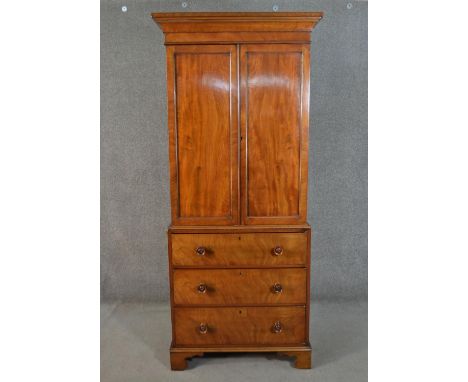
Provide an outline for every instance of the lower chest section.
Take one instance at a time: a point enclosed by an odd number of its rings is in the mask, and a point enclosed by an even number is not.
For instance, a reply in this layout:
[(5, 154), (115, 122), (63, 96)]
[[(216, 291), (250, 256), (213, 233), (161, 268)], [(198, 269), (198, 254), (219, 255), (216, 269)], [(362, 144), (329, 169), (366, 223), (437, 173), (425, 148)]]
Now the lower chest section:
[(310, 249), (310, 229), (283, 230), (279, 227), (276, 231), (264, 232), (257, 230), (236, 229), (204, 232), (198, 229), (193, 232), (169, 230), (169, 256), (170, 266), (173, 346), (268, 346), (308, 344)]

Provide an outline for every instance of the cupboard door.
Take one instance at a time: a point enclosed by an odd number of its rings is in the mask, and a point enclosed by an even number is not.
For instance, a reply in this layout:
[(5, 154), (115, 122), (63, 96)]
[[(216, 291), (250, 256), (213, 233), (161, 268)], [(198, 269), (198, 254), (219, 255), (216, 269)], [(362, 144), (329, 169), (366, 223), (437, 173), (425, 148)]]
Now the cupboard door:
[(172, 225), (222, 225), (237, 224), (239, 219), (238, 190), (238, 145), (237, 48), (233, 45), (194, 45), (190, 46), (167, 46), (168, 88), (168, 111), (171, 189)]
[(309, 99), (309, 46), (301, 44), (289, 44), (253, 45), (242, 45), (240, 50), (241, 130), (241, 187), (243, 224), (292, 224), (305, 223), (307, 210), (307, 174)]

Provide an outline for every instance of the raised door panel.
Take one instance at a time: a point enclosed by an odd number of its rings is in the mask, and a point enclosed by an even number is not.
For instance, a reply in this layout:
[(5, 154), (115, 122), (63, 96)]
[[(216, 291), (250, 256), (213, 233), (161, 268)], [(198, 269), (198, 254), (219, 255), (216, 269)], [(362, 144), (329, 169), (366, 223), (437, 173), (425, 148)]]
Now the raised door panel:
[(170, 151), (172, 220), (174, 225), (222, 225), (237, 224), (239, 219), (238, 192), (238, 144), (237, 95), (237, 49), (233, 45), (201, 46), (171, 46), (167, 48), (168, 72), (168, 110)]
[(298, 224), (306, 222), (307, 197), (308, 116), (309, 112), (309, 46), (301, 44), (265, 44), (263, 45), (243, 45), (240, 50), (241, 122), (242, 139), (241, 150), (242, 215), (244, 224)]

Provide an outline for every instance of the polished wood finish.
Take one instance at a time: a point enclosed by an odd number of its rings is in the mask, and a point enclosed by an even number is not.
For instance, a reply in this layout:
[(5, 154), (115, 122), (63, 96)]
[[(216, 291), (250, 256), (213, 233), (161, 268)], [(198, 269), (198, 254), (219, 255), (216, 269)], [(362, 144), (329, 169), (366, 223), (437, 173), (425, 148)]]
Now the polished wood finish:
[(280, 12), (276, 13), (258, 12), (243, 12), (235, 13), (213, 12), (208, 13), (196, 12), (189, 13), (153, 13), (152, 17), (164, 32), (166, 45), (175, 44), (229, 43), (255, 43), (259, 42), (268, 43), (286, 42), (291, 43), (310, 43), (310, 33), (317, 23), (323, 16), (323, 12)]
[(175, 347), (171, 347), (171, 366), (172, 370), (184, 370), (187, 366), (186, 360), (194, 357), (195, 356), (201, 356), (205, 353), (223, 353), (227, 352), (232, 353), (238, 352), (249, 353), (254, 352), (269, 353), (276, 352), (281, 360), (284, 356), (295, 358), (294, 364), (295, 368), (308, 369), (312, 367), (311, 359), (312, 353), (310, 346), (307, 345), (301, 346), (296, 345), (292, 346), (274, 346), (276, 345), (258, 346), (244, 345), (242, 346), (235, 346), (221, 347), (217, 346), (213, 347), (208, 346), (198, 347), (185, 347), (181, 346)]
[(247, 353), (252, 352), (262, 352), (269, 353), (267, 352), (283, 353), (295, 351), (300, 352), (307, 352), (311, 350), (311, 349), (308, 343), (303, 345), (263, 345), (259, 346), (253, 345), (244, 345), (240, 346), (236, 345), (216, 346), (205, 346), (201, 347), (197, 346), (173, 346), (174, 344), (171, 345), (170, 351), (175, 353), (194, 352), (217, 352), (221, 353), (230, 352), (243, 352)]
[[(305, 336), (305, 306), (289, 307), (242, 307), (226, 307), (212, 308), (208, 307), (186, 308), (175, 308), (174, 322), (175, 326), (175, 339), (174, 344), (183, 346), (192, 345), (221, 345), (225, 344), (236, 345), (278, 345), (305, 344), (307, 340)], [(281, 332), (274, 332), (273, 327), (277, 320), (281, 323), (282, 328)], [(201, 323), (206, 323), (208, 329), (206, 333), (201, 333), (199, 329)]]
[[(235, 310), (233, 305), (201, 305), (197, 306), (181, 305), (176, 306), (174, 302), (174, 293), (178, 289), (174, 286), (173, 273), (182, 268), (172, 266), (172, 242), (179, 232), (185, 234), (189, 231), (200, 232), (224, 231), (220, 235), (224, 236), (224, 232), (228, 234), (233, 230), (243, 233), (260, 233), (263, 227), (259, 226), (248, 226), (231, 228), (227, 227), (206, 227), (171, 227), (168, 232), (169, 260), (171, 291), (171, 309), (173, 341), (171, 347), (171, 361), (173, 353), (184, 353), (184, 356), (176, 357), (176, 367), (186, 367), (186, 363), (182, 363), (181, 358), (190, 358), (191, 354), (198, 353), (227, 352), (275, 352), (287, 354), (296, 358), (294, 365), (298, 368), (310, 368), (311, 364), (306, 361), (311, 359), (311, 349), (308, 341), (309, 335), (310, 292), (309, 287), (310, 279), (310, 256), (307, 256), (306, 271), (306, 305), (283, 305), (284, 308), (303, 308), (303, 313), (305, 338), (303, 342), (292, 344), (262, 344), (261, 347), (258, 343), (234, 344), (227, 340), (221, 343), (208, 345), (193, 343), (181, 344), (176, 342), (176, 322), (186, 322), (187, 318), (182, 314), (175, 311), (187, 311), (187, 309), (212, 309), (208, 312), (215, 312), (228, 307), (234, 309), (227, 311), (223, 310), (219, 313), (223, 321), (231, 319)], [(310, 253), (311, 237), (311, 231), (309, 225), (299, 226), (268, 226), (272, 233), (281, 233), (285, 230), (294, 232), (305, 233), (307, 238), (307, 253)], [(278, 305), (265, 304), (261, 305), (249, 306), (242, 305), (235, 308), (258, 308), (262, 307), (268, 311), (272, 308), (278, 308)], [(189, 331), (202, 335), (199, 330), (199, 325), (203, 322), (198, 322)], [(206, 318), (207, 331), (206, 336), (210, 333), (210, 322)], [(197, 316), (200, 321), (208, 316)], [(273, 319), (272, 326), (277, 319)], [(226, 269), (235, 269), (231, 266)], [(198, 267), (194, 269), (202, 270)]]
[[(232, 266), (265, 266), (269, 267), (280, 266), (306, 266), (307, 233), (239, 233), (211, 234), (213, 233), (203, 234), (198, 233), (182, 234), (173, 234), (172, 239), (172, 262), (175, 267), (193, 266), (200, 267), (211, 266), (215, 267)], [(275, 255), (274, 251), (276, 247), (281, 247), (283, 252), (279, 255)], [(205, 248), (202, 255), (195, 250), (198, 248)]]
[(171, 370), (185, 370), (187, 367), (187, 360), (197, 356), (203, 356), (203, 352), (171, 352), (170, 355)]
[(228, 226), (169, 226), (168, 232), (172, 234), (187, 233), (200, 233), (204, 234), (209, 233), (275, 233), (299, 232), (304, 233), (310, 232), (311, 228), (309, 224), (299, 224), (295, 225), (250, 225)]
[(295, 31), (297, 32), (281, 32), (277, 33), (265, 32), (215, 32), (199, 33), (195, 34), (191, 33), (168, 33), (165, 40), (166, 45), (191, 44), (229, 44), (242, 42), (243, 44), (248, 43), (295, 43), (310, 44), (310, 32)]
[(179, 269), (173, 270), (174, 290), (174, 305), (219, 305), (294, 304), (306, 304), (306, 268), (277, 268), (266, 271), (262, 269)]
[(303, 369), (311, 369), (312, 365), (312, 357), (311, 351), (299, 351), (296, 350), (292, 351), (283, 351), (278, 353), (281, 355), (285, 355), (289, 357), (295, 357), (295, 362), (294, 364), (296, 368)]
[(286, 45), (242, 45), (240, 50), (241, 72), (241, 124), (243, 144), (241, 148), (241, 178), (243, 194), (242, 207), (243, 223), (248, 224), (300, 224), (306, 222), (307, 196), (308, 116), (309, 82), (309, 47), (305, 45), (290, 44)]
[(237, 117), (237, 50), (235, 46), (228, 45), (180, 46), (167, 48), (168, 74), (168, 122), (169, 120), (172, 219), (174, 224), (188, 224), (193, 225), (202, 224), (236, 224), (239, 218), (238, 195), (238, 140)]
[(296, 368), (311, 368), (311, 350), (309, 342), (311, 228), (306, 222), (307, 208), (308, 141), (310, 67), (310, 33), (322, 16), (322, 12), (234, 13), (153, 13), (152, 17), (164, 32), (167, 49), (167, 85), (170, 171), (171, 179), (171, 224), (168, 231), (169, 272), (172, 327), (171, 366), (175, 371), (187, 368), (187, 359), (209, 352), (276, 352), (295, 358)]

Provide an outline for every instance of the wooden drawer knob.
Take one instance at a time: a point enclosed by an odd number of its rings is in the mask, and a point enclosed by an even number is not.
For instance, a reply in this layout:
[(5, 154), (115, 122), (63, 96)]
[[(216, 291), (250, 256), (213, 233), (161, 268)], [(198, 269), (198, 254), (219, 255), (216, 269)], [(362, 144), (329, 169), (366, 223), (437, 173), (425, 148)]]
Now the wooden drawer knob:
[(275, 283), (272, 287), (273, 292), (276, 294), (278, 294), (282, 292), (283, 290), (283, 288), (281, 284), (277, 283)]
[(280, 321), (276, 321), (273, 325), (272, 327), (272, 331), (275, 333), (279, 333), (282, 332), (282, 323), (281, 325)]
[(197, 290), (200, 293), (206, 293), (207, 289), (207, 288), (206, 284), (202, 283), (198, 285)]
[(277, 246), (273, 249), (273, 253), (275, 256), (279, 256), (283, 254), (283, 248), (281, 246)]
[(206, 334), (208, 331), (208, 325), (205, 323), (200, 323), (198, 330), (199, 330), (199, 333), (204, 334)]
[(196, 250), (196, 254), (199, 256), (205, 256), (206, 252), (206, 248), (204, 247), (197, 247)]

